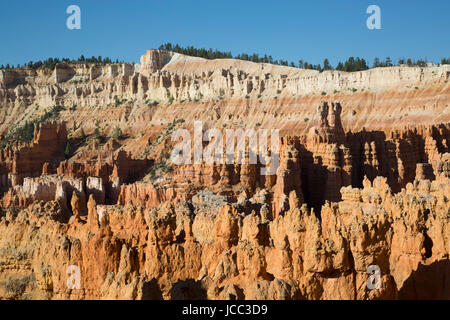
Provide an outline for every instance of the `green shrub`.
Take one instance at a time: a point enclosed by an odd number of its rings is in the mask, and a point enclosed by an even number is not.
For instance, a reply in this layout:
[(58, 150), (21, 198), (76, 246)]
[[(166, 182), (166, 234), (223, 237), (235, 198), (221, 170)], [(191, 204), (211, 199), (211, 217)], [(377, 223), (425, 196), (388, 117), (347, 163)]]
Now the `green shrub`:
[(112, 136), (115, 139), (119, 140), (123, 138), (123, 134), (122, 130), (118, 127), (116, 127), (114, 132)]
[(103, 134), (99, 126), (98, 121), (96, 124), (96, 127), (94, 131), (94, 138), (98, 140), (101, 140), (103, 136)]
[(64, 153), (66, 159), (70, 158), (71, 154), (71, 150), (69, 142), (67, 142)]
[(87, 136), (85, 133), (83, 128), (81, 128), (80, 137), (83, 141), (84, 140), (88, 137)]
[(114, 96), (114, 106), (117, 107), (120, 105), (120, 101), (117, 96)]

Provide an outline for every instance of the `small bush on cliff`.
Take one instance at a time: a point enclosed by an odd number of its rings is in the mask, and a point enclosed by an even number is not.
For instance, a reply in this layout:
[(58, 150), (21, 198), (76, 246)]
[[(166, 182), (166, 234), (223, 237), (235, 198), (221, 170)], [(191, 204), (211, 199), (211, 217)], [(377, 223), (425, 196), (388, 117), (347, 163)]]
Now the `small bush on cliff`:
[(117, 126), (112, 136), (115, 139), (119, 140), (123, 138), (123, 134), (122, 130), (118, 127)]
[(82, 140), (85, 140), (87, 137), (86, 133), (85, 133), (83, 128), (81, 128), (80, 137)]
[(67, 142), (64, 153), (66, 159), (69, 159), (71, 156), (71, 150), (69, 142)]
[(123, 104), (127, 103), (127, 99), (123, 99), (121, 100), (116, 96), (114, 96), (114, 106), (117, 107)]
[(97, 126), (94, 131), (94, 138), (98, 140), (101, 140), (102, 138), (102, 134), (101, 129)]

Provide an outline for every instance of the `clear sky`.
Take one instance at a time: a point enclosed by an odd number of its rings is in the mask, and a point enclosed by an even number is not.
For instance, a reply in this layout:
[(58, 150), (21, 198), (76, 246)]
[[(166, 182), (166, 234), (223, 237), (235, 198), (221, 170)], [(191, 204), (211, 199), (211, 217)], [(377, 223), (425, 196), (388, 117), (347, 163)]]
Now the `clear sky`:
[[(324, 58), (328, 58), (333, 65), (352, 56), (358, 56), (366, 59), (371, 65), (375, 56), (382, 58), (389, 56), (396, 62), (400, 57), (423, 58), (437, 62), (444, 57), (450, 57), (450, 0), (328, 0), (257, 1), (249, 0), (118, 0), (26, 0), (14, 1), (0, 0), (0, 64), (20, 64), (52, 57), (78, 58), (82, 54), (87, 57), (98, 56), (138, 62), (140, 56), (149, 48), (155, 48), (166, 42), (230, 51), (234, 54), (247, 53), (271, 54), (275, 58), (298, 62), (299, 58), (315, 64), (322, 63)], [(68, 30), (66, 26), (67, 15), (66, 8), (73, 3), (81, 8), (81, 30)], [(381, 7), (381, 30), (369, 30), (365, 24), (369, 15), (365, 11), (371, 3)]]

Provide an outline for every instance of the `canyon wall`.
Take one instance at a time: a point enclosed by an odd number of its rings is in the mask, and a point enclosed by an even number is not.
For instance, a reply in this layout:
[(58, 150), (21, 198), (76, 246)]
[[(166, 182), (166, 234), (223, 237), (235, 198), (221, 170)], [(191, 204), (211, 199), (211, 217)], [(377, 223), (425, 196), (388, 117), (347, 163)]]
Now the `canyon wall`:
[[(229, 59), (207, 60), (159, 50), (150, 50), (141, 57), (140, 64), (78, 65), (60, 64), (53, 70), (0, 70), (0, 131), (2, 140), (15, 129), (43, 117), (48, 120), (36, 126), (31, 144), (8, 141), (0, 152), (0, 299), (450, 299), (449, 235), (450, 231), (450, 89), (448, 81), (450, 66), (378, 68), (360, 72), (314, 71)], [(276, 171), (270, 175), (261, 175), (262, 163), (227, 163), (225, 153), (221, 162), (174, 165), (171, 161), (174, 131), (181, 128), (192, 134), (194, 121), (202, 121), (203, 130), (216, 129), (225, 135), (227, 129), (279, 130)], [(76, 265), (81, 271), (81, 289), (68, 289), (67, 267)], [(370, 289), (370, 266), (380, 269), (379, 288)], [(249, 146), (243, 152), (248, 159)]]
[[(376, 178), (372, 183), (366, 178), (363, 189), (347, 187), (341, 190), (344, 201), (324, 204), (319, 220), (305, 205), (299, 206), (299, 199), (292, 192), (289, 197), (291, 209), (274, 219), (268, 219), (264, 195), (260, 194), (236, 205), (227, 203), (211, 194), (203, 195), (198, 201), (182, 202), (175, 206), (168, 202), (157, 208), (146, 208), (129, 205), (122, 207), (96, 205), (93, 195), (89, 200), (87, 217), (80, 217), (77, 212), (67, 224), (58, 222), (61, 210), (57, 202), (38, 203), (15, 215), (4, 216), (0, 223), (2, 238), (0, 243), (2, 270), (0, 283), (9, 279), (27, 280), (21, 292), (1, 291), (3, 298), (19, 298), (27, 295), (31, 298), (86, 299), (112, 298), (217, 299), (390, 299), (398, 298), (419, 299), (445, 299), (449, 298), (449, 202), (446, 196), (450, 190), (449, 178), (441, 176), (434, 181), (416, 180), (400, 193), (392, 194), (385, 178)], [(66, 269), (70, 264), (81, 267), (82, 290), (69, 290), (66, 285)], [(380, 289), (370, 291), (366, 285), (369, 275), (366, 269), (371, 265), (377, 265), (381, 271)]]
[(64, 152), (67, 141), (67, 134), (66, 125), (54, 122), (41, 124), (39, 127), (35, 127), (33, 138), (29, 144), (18, 144), (10, 146), (4, 149), (0, 150), (0, 172), (1, 178), (0, 191), (22, 184), (24, 178), (40, 176), (42, 172), (44, 164), (48, 167), (56, 167), (60, 161), (64, 160)]

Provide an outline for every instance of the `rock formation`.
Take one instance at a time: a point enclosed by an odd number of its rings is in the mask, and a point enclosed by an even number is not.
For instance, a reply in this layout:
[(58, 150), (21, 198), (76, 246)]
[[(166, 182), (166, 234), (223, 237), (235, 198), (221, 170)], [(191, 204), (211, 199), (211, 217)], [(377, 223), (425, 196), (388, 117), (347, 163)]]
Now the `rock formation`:
[[(6, 145), (0, 151), (0, 299), (432, 299), (450, 299), (450, 112), (449, 66), (378, 68), (360, 72), (314, 71), (229, 59), (207, 60), (159, 50), (150, 50), (141, 57), (140, 64), (78, 65), (58, 64), (54, 70), (0, 70), (0, 133)], [(226, 162), (226, 154), (219, 154), (216, 162), (173, 164), (173, 133), (180, 128), (193, 135), (195, 120), (225, 135), (227, 129), (279, 129), (278, 151), (271, 151), (279, 163), (272, 175), (261, 175), (262, 163)], [(40, 118), (45, 113), (50, 118), (36, 126), (31, 143), (24, 143), (4, 139), (12, 131)], [(80, 268), (80, 289), (67, 287), (69, 265)], [(249, 144), (243, 151), (246, 160), (251, 152)], [(201, 131), (201, 148), (208, 145)], [(56, 112), (46, 113), (54, 105), (60, 106)]]

